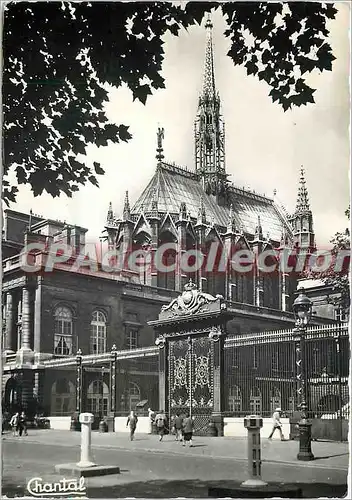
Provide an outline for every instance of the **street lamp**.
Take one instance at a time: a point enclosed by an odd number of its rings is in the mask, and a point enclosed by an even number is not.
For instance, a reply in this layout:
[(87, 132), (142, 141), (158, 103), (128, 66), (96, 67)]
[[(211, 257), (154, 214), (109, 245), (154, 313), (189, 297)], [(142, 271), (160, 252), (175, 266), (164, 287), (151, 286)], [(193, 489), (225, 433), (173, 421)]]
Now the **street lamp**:
[(298, 406), (301, 411), (301, 419), (298, 424), (299, 428), (299, 452), (296, 459), (303, 461), (309, 461), (315, 459), (311, 449), (311, 424), (308, 420), (307, 414), (308, 410), (307, 383), (306, 348), (306, 330), (312, 315), (312, 303), (305, 293), (303, 288), (298, 290), (299, 294), (293, 304), (293, 310), (295, 318), (295, 324), (298, 337), (296, 347), (297, 391), (299, 398), (299, 404)]

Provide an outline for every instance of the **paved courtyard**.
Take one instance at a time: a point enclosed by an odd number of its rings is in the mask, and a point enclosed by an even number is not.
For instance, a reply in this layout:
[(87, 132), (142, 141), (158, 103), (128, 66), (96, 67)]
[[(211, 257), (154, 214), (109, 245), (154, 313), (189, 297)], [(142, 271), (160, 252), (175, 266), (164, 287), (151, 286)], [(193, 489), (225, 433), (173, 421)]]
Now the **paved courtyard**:
[[(247, 478), (246, 439), (240, 438), (220, 438), (196, 437), (192, 448), (185, 448), (175, 441), (173, 436), (165, 436), (163, 442), (159, 442), (157, 436), (143, 435), (136, 434), (136, 440), (130, 443), (128, 434), (108, 433), (102, 434), (94, 432), (92, 436), (93, 459), (98, 463), (109, 465), (118, 465), (121, 469), (121, 474), (102, 478), (91, 478), (86, 480), (88, 498), (117, 497), (152, 497), (156, 498), (175, 497), (208, 497), (207, 489), (209, 485), (236, 486)], [(349, 457), (348, 443), (313, 442), (312, 447), (315, 458), (314, 462), (297, 462), (298, 443), (294, 441), (269, 441), (263, 437), (262, 442), (262, 478), (269, 482), (301, 485), (305, 498), (315, 498), (323, 496), (342, 497), (346, 491)], [(3, 442), (3, 487), (2, 494), (10, 497), (27, 495), (26, 484), (32, 477), (41, 477), (45, 482), (57, 481), (61, 479), (54, 471), (54, 465), (69, 462), (77, 462), (79, 458), (80, 433), (76, 432), (48, 430), (31, 430), (28, 437), (12, 437), (11, 433), (5, 434)]]

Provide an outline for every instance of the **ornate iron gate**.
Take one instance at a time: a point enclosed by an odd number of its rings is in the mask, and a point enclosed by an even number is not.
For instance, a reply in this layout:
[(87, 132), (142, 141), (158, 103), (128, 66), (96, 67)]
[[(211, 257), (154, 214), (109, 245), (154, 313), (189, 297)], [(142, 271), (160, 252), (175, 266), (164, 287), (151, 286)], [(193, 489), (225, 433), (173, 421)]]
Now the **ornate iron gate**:
[(169, 372), (168, 376), (169, 384), (169, 415), (182, 414), (189, 412), (194, 419), (194, 432), (199, 435), (206, 435), (213, 407), (213, 395), (212, 352), (211, 343), (208, 336), (191, 336), (181, 339), (169, 340)]

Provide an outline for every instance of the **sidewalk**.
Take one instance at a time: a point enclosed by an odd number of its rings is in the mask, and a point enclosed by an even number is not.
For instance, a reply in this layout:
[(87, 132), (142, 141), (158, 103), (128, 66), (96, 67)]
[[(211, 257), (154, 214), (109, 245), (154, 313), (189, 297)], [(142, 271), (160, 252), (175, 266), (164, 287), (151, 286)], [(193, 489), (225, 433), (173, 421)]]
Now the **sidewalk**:
[[(121, 474), (87, 479), (87, 498), (207, 498), (209, 486), (235, 488), (247, 477), (247, 440), (243, 438), (230, 438), (194, 437), (194, 448), (183, 447), (171, 436), (165, 436), (161, 443), (155, 435), (137, 434), (135, 441), (130, 442), (128, 433), (104, 433), (92, 432), (92, 458), (96, 463), (121, 466)], [(263, 437), (262, 442), (262, 478), (271, 484), (281, 485), (301, 487), (304, 498), (334, 497), (339, 498), (345, 495), (349, 459), (347, 443), (320, 442), (311, 443), (316, 460), (309, 462), (297, 461), (298, 441), (269, 441)], [(31, 430), (28, 437), (12, 437), (11, 432), (3, 435), (3, 495), (10, 497), (27, 495), (26, 485), (32, 477), (44, 477), (46, 482), (61, 480), (54, 472), (54, 465), (60, 463), (75, 462), (79, 459), (81, 432), (46, 430)]]
[[(182, 447), (180, 443), (176, 442), (174, 436), (166, 435), (161, 443), (158, 439), (158, 435), (136, 434), (135, 440), (131, 442), (127, 433), (106, 433), (92, 432), (92, 449), (114, 448), (129, 451), (137, 450), (147, 452), (183, 455), (213, 459), (231, 459), (237, 461), (247, 461), (247, 439), (227, 437), (218, 438), (201, 436), (194, 438), (193, 447)], [(294, 465), (296, 467), (309, 467), (333, 470), (348, 470), (349, 462), (349, 443), (312, 441), (312, 449), (315, 459), (309, 462), (301, 462), (296, 459), (299, 446), (297, 441), (286, 441), (274, 440), (270, 441), (266, 438), (261, 438), (261, 444), (262, 462)], [(50, 444), (57, 446), (79, 446), (81, 437), (80, 432), (49, 430), (31, 430), (28, 437), (22, 437), (28, 442)], [(9, 433), (4, 436), (6, 440), (19, 440), (15, 438)]]

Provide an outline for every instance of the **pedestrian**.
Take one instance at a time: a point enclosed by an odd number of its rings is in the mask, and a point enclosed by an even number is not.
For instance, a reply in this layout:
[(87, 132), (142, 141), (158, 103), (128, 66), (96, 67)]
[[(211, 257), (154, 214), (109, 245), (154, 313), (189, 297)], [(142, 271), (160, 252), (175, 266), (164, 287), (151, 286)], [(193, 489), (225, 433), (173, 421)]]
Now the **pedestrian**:
[(193, 428), (194, 424), (193, 420), (190, 415), (191, 414), (187, 413), (186, 417), (183, 421), (183, 446), (185, 446), (186, 442), (188, 442), (190, 447), (192, 447)]
[(26, 416), (24, 412), (25, 411), (22, 411), (19, 417), (18, 427), (19, 435), (20, 437), (24, 433), (25, 436), (28, 436), (26, 421)]
[(166, 419), (164, 412), (161, 412), (156, 415), (155, 420), (156, 425), (159, 437), (159, 441), (162, 441), (163, 437), (165, 433)]
[(175, 440), (178, 441), (182, 442), (183, 440), (182, 432), (183, 426), (183, 418), (177, 414), (176, 415), (174, 419), (173, 426), (175, 430)]
[(153, 410), (150, 408), (148, 408), (149, 426), (149, 434), (152, 434), (153, 432), (153, 426), (155, 414)]
[(127, 427), (129, 426), (130, 430), (130, 440), (133, 441), (136, 428), (138, 420), (138, 418), (134, 413), (132, 410), (127, 420), (126, 428)]
[(273, 419), (273, 426), (272, 431), (268, 438), (270, 441), (276, 429), (278, 429), (280, 434), (281, 441), (285, 441), (284, 436), (282, 430), (282, 424), (280, 420), (281, 410), (281, 408), (276, 408), (274, 412), (272, 417)]
[(12, 427), (13, 437), (15, 437), (19, 430), (19, 414), (17, 411), (11, 418), (10, 423), (11, 429)]

